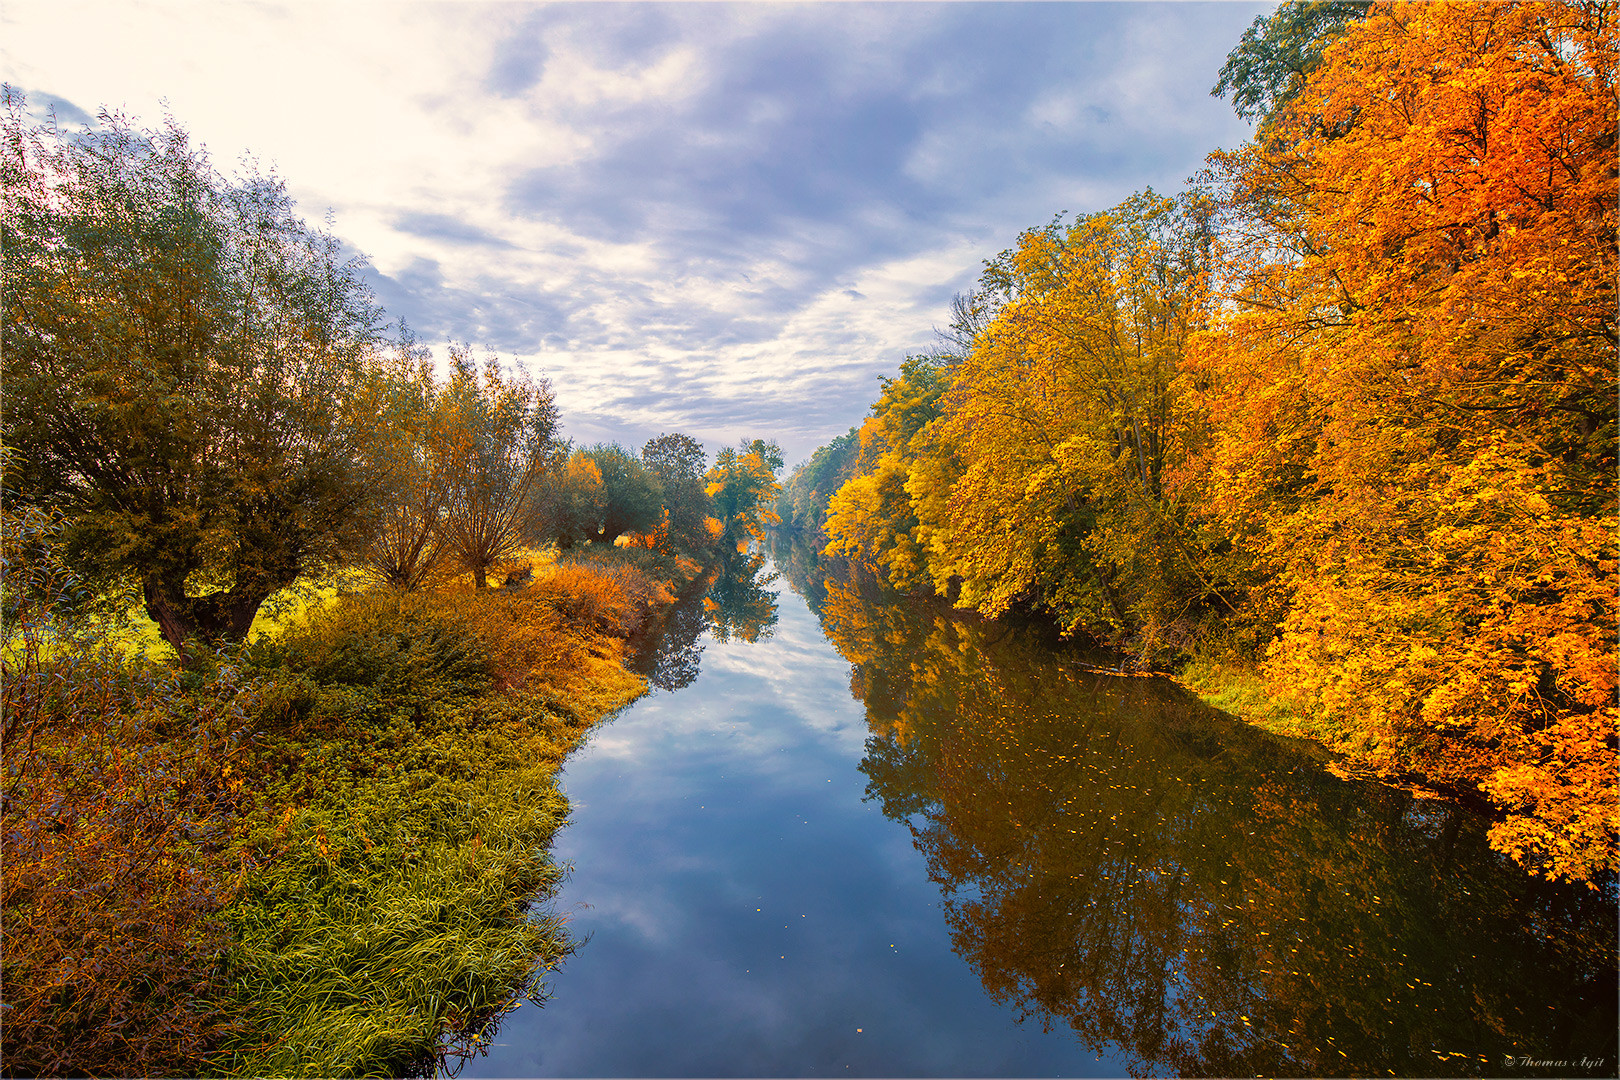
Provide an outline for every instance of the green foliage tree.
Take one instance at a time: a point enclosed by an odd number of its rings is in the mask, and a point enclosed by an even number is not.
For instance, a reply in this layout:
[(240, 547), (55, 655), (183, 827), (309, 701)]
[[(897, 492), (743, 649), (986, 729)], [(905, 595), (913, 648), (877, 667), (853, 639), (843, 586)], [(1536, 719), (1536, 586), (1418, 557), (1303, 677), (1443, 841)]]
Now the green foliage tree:
[(1270, 117), (1300, 94), (1309, 75), (1320, 65), (1325, 47), (1341, 35), (1349, 24), (1365, 17), (1373, 0), (1287, 0), (1270, 13), (1257, 17), (1230, 53), (1210, 94), (1230, 98), (1239, 117), (1266, 125)]
[(567, 452), (566, 447), (558, 447), (554, 452), (563, 462), (559, 467), (547, 470), (533, 485), (525, 512), (525, 534), (530, 541), (539, 544), (555, 543), (560, 549), (567, 550), (588, 541), (599, 529), (599, 508), (602, 501), (603, 477), (594, 460), (582, 451)]
[(62, 510), (67, 558), (100, 589), (136, 589), (166, 639), (184, 659), (188, 640), (241, 639), (265, 598), (313, 570), (353, 557), (367, 537), (369, 480), (361, 450), (369, 422), (351, 407), (374, 359), (379, 309), (336, 239), (301, 222), (281, 182), (257, 174), (228, 182), (172, 120), (161, 132), (141, 131), (120, 115), (103, 114), (98, 125), (73, 136), (25, 120), (23, 97), (7, 88), (0, 167), (3, 189), (4, 484), (8, 498)]
[(630, 532), (649, 532), (660, 524), (663, 514), (663, 489), (658, 474), (645, 466), (639, 458), (620, 445), (603, 443), (588, 448), (581, 452), (593, 462), (601, 478), (594, 530), (589, 538), (592, 542), (611, 545), (621, 536)]
[(785, 528), (820, 532), (826, 518), (828, 504), (832, 496), (852, 476), (860, 451), (859, 429), (853, 428), (816, 450), (808, 460), (797, 466), (784, 486), (779, 499), (778, 513)]
[(712, 507), (706, 491), (704, 478), (707, 456), (702, 444), (686, 434), (664, 434), (647, 442), (642, 448), (642, 462), (660, 480), (670, 537), (678, 547), (691, 551), (705, 550), (713, 540), (705, 525)]
[(486, 587), (489, 568), (519, 550), (525, 538), (525, 512), (533, 486), (556, 462), (554, 437), (559, 419), (548, 380), (530, 380), (526, 375), (503, 376), (497, 359), (488, 357), (481, 373), (466, 347), (451, 347), (449, 379), (440, 400), (432, 436), (446, 472), (446, 510), (443, 527), (449, 548), (464, 568), (473, 573), (478, 588)]

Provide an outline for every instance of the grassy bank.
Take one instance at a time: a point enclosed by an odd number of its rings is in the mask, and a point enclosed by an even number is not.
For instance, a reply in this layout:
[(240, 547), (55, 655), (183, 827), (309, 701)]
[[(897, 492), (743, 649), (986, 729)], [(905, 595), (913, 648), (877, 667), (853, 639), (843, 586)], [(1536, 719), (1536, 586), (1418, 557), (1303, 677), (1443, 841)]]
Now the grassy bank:
[(1326, 743), (1333, 742), (1334, 733), (1325, 723), (1296, 708), (1286, 699), (1273, 693), (1253, 663), (1194, 655), (1176, 677), (1176, 681), (1195, 693), (1207, 703), (1274, 734), (1312, 739)]
[[(644, 692), (644, 682), (622, 666), (624, 640), (694, 567), (662, 565), (648, 553), (620, 550), (539, 568), (530, 585), (513, 593), (456, 586), (408, 596), (353, 594), (309, 611), (301, 625), (216, 657), (209, 670), (180, 674), (40, 610), (8, 613), (9, 625), (28, 628), (6, 652), (5, 1074), (387, 1075), (429, 1068), (447, 1045), (473, 1049), (509, 1002), (537, 999), (542, 975), (572, 948), (563, 924), (533, 907), (559, 880), (546, 848), (568, 809), (553, 780), (560, 764), (593, 725)], [(25, 582), (8, 565), (8, 595), (49, 596), (48, 567)]]

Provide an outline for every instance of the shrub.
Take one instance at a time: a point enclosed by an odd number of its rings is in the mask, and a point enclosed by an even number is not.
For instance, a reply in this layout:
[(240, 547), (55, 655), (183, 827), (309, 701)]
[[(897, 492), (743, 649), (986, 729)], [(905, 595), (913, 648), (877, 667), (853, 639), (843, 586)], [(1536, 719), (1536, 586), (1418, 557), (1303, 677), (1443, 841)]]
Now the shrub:
[(54, 559), (57, 526), (43, 515), (4, 518), (5, 620), (0, 664), (0, 709), (4, 725), (3, 872), (5, 1048), (6, 1075), (163, 1074), (201, 1071), (228, 1023), (217, 963), (226, 943), (219, 914), (229, 894), (229, 837), (222, 818), (241, 787), (244, 717), (255, 696), (230, 666), (216, 663), (183, 678), (131, 659), (85, 635), (65, 616), (78, 582)]

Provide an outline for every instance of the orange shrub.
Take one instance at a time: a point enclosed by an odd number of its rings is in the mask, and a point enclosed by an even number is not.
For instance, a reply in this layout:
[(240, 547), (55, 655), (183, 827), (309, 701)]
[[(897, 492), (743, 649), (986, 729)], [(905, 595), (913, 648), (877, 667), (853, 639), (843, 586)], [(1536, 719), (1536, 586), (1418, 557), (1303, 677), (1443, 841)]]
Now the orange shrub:
[(4, 795), (0, 834), (5, 854), (0, 900), (5, 926), (3, 974), (5, 1075), (156, 1075), (201, 1072), (227, 1026), (218, 963), (227, 941), (217, 916), (229, 896), (229, 833), (222, 823), (242, 783), (237, 777), (251, 692), (237, 687), (227, 666), (191, 689), (180, 676), (147, 668), (73, 634), (61, 611), (73, 579), (50, 563), (48, 528), (12, 519), (5, 526), (6, 620), (0, 658), (0, 712), (4, 726)]

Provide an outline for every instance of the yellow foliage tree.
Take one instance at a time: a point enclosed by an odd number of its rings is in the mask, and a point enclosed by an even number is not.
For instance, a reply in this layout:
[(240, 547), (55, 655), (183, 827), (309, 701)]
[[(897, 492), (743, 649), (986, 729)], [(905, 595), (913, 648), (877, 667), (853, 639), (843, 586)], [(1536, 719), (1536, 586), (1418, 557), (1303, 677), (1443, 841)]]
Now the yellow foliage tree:
[(961, 581), (960, 603), (994, 616), (1021, 602), (1038, 602), (1057, 614), (1066, 627), (1152, 655), (1165, 643), (1186, 643), (1209, 609), (1231, 606), (1225, 574), (1200, 541), (1184, 465), (1202, 427), (1185, 407), (1180, 365), (1186, 340), (1204, 319), (1203, 272), (1209, 237), (1204, 206), (1196, 196), (1173, 202), (1146, 191), (1109, 211), (1027, 233), (985, 273), (986, 288), (1002, 299), (996, 314), (953, 374), (944, 417), (930, 433), (956, 459), (943, 478), (952, 482), (948, 497), (938, 497), (938, 480), (920, 472), (910, 488), (927, 531), (931, 568), (939, 588)]

